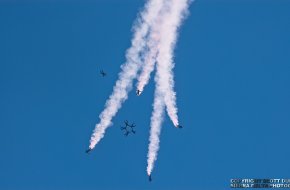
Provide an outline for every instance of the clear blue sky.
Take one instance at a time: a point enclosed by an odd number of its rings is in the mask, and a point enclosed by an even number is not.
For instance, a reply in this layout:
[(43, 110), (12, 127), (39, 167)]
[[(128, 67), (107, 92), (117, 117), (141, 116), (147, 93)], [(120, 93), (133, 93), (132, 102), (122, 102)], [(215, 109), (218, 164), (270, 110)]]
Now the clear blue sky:
[[(198, 0), (189, 7), (191, 14), (183, 25), (175, 53), (175, 73), (177, 97), (180, 119), (185, 128), (177, 131), (166, 117), (161, 136), (161, 147), (153, 174), (153, 180), (150, 184), (146, 175), (146, 160), (150, 119), (152, 108), (154, 85), (152, 81), (139, 98), (132, 91), (128, 99), (113, 121), (114, 125), (108, 129), (105, 137), (90, 155), (83, 153), (88, 146), (90, 135), (116, 80), (120, 65), (125, 61), (124, 52), (130, 45), (132, 24), (138, 12), (143, 6), (144, 0), (83, 0), (66, 1), (32, 0), (1, 0), (0, 5), (0, 134), (0, 189), (11, 190), (93, 190), (97, 189), (112, 190), (178, 189), (191, 190), (216, 190), (229, 189), (229, 179), (234, 178), (289, 178), (290, 140), (290, 11), (290, 1), (284, 0)], [(119, 127), (126, 118), (137, 123), (137, 135), (126, 138), (122, 134)], [(100, 77), (99, 69), (104, 69), (109, 75), (104, 78)]]

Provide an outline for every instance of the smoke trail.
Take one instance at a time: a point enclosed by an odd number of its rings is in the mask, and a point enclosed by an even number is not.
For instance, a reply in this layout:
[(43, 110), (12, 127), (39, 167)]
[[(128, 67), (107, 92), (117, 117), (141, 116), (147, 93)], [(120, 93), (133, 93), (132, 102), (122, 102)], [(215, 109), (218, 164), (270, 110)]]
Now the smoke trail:
[[(150, 77), (151, 72), (154, 70), (154, 66), (156, 58), (158, 51), (160, 36), (160, 30), (168, 30), (169, 35), (166, 36), (167, 40), (163, 41), (162, 46), (170, 48), (166, 53), (166, 55), (169, 55), (167, 62), (168, 64), (166, 68), (167, 70), (166, 75), (162, 78), (164, 78), (164, 85), (167, 80), (166, 91), (167, 92), (163, 92), (164, 94), (165, 101), (167, 112), (175, 127), (179, 125), (177, 113), (176, 98), (176, 94), (174, 91), (174, 78), (172, 69), (174, 68), (174, 64), (172, 60), (173, 58), (173, 51), (175, 46), (177, 35), (176, 31), (180, 25), (181, 22), (187, 12), (186, 8), (183, 7), (184, 4), (181, 4), (180, 8), (185, 10), (179, 13), (177, 8), (171, 13), (169, 18), (165, 17), (167, 19), (173, 21), (170, 23), (166, 23), (163, 29), (160, 29), (160, 20), (152, 27), (147, 44), (148, 44), (148, 52), (144, 53), (145, 55), (145, 62), (143, 66), (141, 75), (139, 76), (137, 86), (137, 90), (143, 91), (145, 86), (147, 85)], [(188, 0), (185, 5), (188, 6)], [(165, 10), (171, 9), (166, 7)]]
[(157, 21), (151, 30), (147, 41), (148, 51), (143, 53), (145, 56), (145, 58), (144, 63), (142, 67), (142, 71), (138, 79), (137, 78), (138, 82), (136, 86), (138, 91), (143, 92), (144, 88), (148, 83), (150, 78), (150, 74), (153, 72), (157, 54), (158, 50), (158, 43), (160, 38), (160, 34), (158, 32), (157, 28), (160, 23), (160, 22)]
[(143, 11), (140, 15), (134, 27), (134, 35), (131, 47), (127, 50), (126, 57), (126, 61), (121, 67), (122, 70), (119, 74), (119, 78), (116, 83), (114, 87), (113, 92), (107, 101), (105, 107), (103, 111), (100, 115), (100, 122), (96, 126), (91, 137), (89, 149), (93, 149), (100, 140), (104, 135), (105, 131), (111, 124), (112, 119), (120, 108), (122, 104), (127, 98), (128, 92), (132, 87), (132, 82), (134, 78), (136, 78), (137, 73), (141, 65), (141, 61), (139, 57), (140, 52), (144, 50), (145, 44), (145, 38), (152, 24), (158, 15), (161, 8), (163, 4), (163, 0), (150, 0), (146, 5)]
[(160, 41), (159, 53), (158, 62), (162, 68), (163, 73), (162, 78), (162, 88), (167, 112), (174, 125), (178, 127), (179, 123), (177, 113), (176, 98), (176, 94), (174, 91), (174, 77), (172, 69), (174, 68), (173, 55), (178, 33), (178, 29), (180, 26), (188, 11), (189, 1), (187, 0), (171, 0), (171, 7), (169, 15), (166, 18), (166, 23), (163, 24), (161, 30), (165, 32), (162, 34), (162, 38)]
[(150, 140), (148, 153), (147, 168), (147, 174), (150, 175), (153, 169), (155, 160), (157, 159), (157, 153), (159, 149), (159, 137), (161, 129), (161, 123), (163, 119), (162, 115), (165, 103), (167, 110), (169, 116), (175, 125), (178, 125), (178, 122), (175, 93), (173, 89), (174, 87), (173, 75), (172, 70), (174, 66), (173, 59), (173, 51), (175, 46), (177, 35), (177, 31), (182, 21), (187, 10), (189, 4), (189, 0), (172, 0), (167, 2), (169, 7), (169, 9), (165, 11), (166, 13), (162, 15), (163, 19), (162, 20), (163, 22), (160, 29), (160, 41), (158, 45), (157, 66), (157, 70), (155, 79), (156, 83), (156, 91), (154, 103), (154, 107), (153, 114), (151, 118), (151, 123)]
[(164, 103), (162, 96), (160, 93), (158, 88), (156, 88), (155, 93), (155, 95), (153, 107), (153, 112), (151, 118), (151, 125), (149, 141), (148, 153), (147, 158), (148, 156), (147, 165), (147, 172), (148, 176), (151, 175), (152, 169), (153, 171), (154, 164), (157, 158), (157, 154), (159, 149), (159, 142), (160, 142), (159, 138), (161, 130), (161, 125), (163, 120), (164, 106), (165, 106)]

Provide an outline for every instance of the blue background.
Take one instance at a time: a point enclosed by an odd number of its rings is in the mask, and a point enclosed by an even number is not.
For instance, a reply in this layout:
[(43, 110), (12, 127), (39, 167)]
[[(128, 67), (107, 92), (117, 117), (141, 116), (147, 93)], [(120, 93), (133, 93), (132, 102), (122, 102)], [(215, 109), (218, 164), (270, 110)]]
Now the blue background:
[[(175, 129), (166, 115), (161, 136), (161, 147), (152, 176), (154, 180), (149, 184), (146, 172), (146, 161), (150, 119), (153, 101), (154, 83), (152, 79), (141, 96), (137, 97), (133, 91), (129, 94), (129, 98), (113, 120), (114, 125), (108, 129), (104, 138), (90, 155), (83, 153), (88, 146), (91, 133), (107, 98), (111, 93), (121, 65), (125, 60), (125, 50), (130, 46), (131, 28), (138, 12), (144, 5), (144, 0), (113, 0), (35, 1), (1, 0), (0, 5), (0, 182), (0, 189), (11, 190), (24, 190), (39, 189), (43, 190), (148, 189), (229, 189), (230, 178), (289, 178), (290, 140), (290, 87), (290, 0), (198, 0), (191, 5), (189, 18), (183, 23), (175, 53), (175, 78), (180, 121), (184, 128), (180, 130)], [(125, 119), (137, 123), (137, 135), (124, 137), (119, 127)], [(108, 73), (108, 77), (102, 78), (99, 73), (100, 68)]]

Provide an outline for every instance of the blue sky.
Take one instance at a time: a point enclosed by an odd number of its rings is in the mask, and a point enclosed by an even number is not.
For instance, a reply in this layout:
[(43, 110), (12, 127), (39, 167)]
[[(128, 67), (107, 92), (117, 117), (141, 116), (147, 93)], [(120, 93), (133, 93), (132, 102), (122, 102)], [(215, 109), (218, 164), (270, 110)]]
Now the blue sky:
[[(105, 137), (90, 155), (83, 153), (88, 146), (91, 133), (107, 98), (111, 92), (121, 65), (125, 60), (125, 51), (130, 45), (132, 23), (145, 2), (140, 0), (110, 1), (98, 0), (50, 1), (46, 0), (10, 1), (0, 1), (0, 92), (0, 189), (11, 190), (23, 190), (40, 189), (44, 190), (141, 189), (205, 189), (229, 189), (230, 178), (289, 178), (290, 167), (288, 163), (290, 158), (289, 142), (290, 122), (290, 63), (290, 0), (198, 0), (189, 7), (191, 14), (182, 26), (175, 53), (175, 78), (180, 121), (184, 128), (180, 130), (175, 129), (167, 117), (163, 125), (159, 155), (152, 176), (154, 180), (150, 184), (146, 175), (146, 160), (149, 131), (149, 125), (153, 102), (154, 84), (152, 79), (140, 98), (131, 91), (129, 98), (113, 120), (114, 125), (108, 129)], [(119, 127), (125, 119), (137, 123), (137, 134), (127, 138), (123, 136)], [(99, 69), (104, 69), (109, 75), (104, 78), (100, 77)]]

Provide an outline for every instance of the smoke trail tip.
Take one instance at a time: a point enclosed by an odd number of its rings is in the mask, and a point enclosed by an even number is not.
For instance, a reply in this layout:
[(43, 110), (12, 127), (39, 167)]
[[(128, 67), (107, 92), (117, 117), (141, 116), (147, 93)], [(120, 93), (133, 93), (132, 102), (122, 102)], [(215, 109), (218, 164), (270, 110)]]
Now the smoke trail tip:
[(147, 175), (150, 176), (151, 176), (151, 172), (147, 170)]

